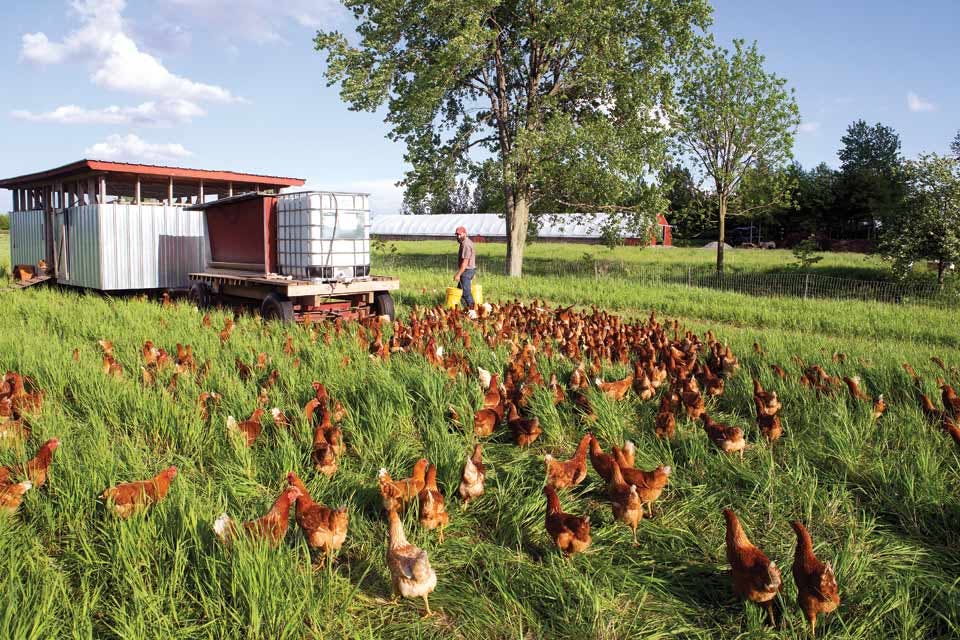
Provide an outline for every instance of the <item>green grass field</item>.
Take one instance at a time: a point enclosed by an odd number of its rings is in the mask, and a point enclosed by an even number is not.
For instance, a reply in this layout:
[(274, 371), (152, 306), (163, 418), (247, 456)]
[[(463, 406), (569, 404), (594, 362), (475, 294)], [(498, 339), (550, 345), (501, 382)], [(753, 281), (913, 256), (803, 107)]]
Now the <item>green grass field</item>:
[[(306, 332), (242, 317), (232, 338), (222, 347), (217, 334), (226, 314), (213, 313), (214, 329), (201, 328), (201, 314), (184, 304), (167, 309), (148, 302), (42, 289), (0, 294), (0, 370), (14, 369), (32, 377), (47, 395), (29, 442), (0, 447), (0, 465), (22, 461), (50, 436), (61, 438), (47, 486), (28, 494), (17, 516), (0, 521), (0, 547), (7, 575), (0, 583), (0, 638), (733, 638), (808, 638), (790, 571), (795, 539), (788, 520), (807, 522), (819, 557), (835, 566), (843, 604), (818, 622), (818, 635), (831, 638), (948, 638), (960, 635), (960, 455), (951, 440), (925, 423), (900, 362), (912, 361), (934, 396), (937, 370), (929, 356), (960, 365), (960, 339), (954, 313), (921, 307), (750, 297), (681, 287), (641, 288), (622, 281), (534, 274), (519, 281), (486, 274), (481, 280), (487, 299), (542, 298), (553, 304), (595, 305), (643, 319), (653, 309), (701, 334), (710, 328), (741, 357), (742, 369), (708, 410), (718, 418), (742, 425), (751, 443), (743, 462), (714, 453), (699, 425), (680, 419), (675, 441), (659, 441), (651, 431), (656, 402), (595, 400), (600, 418), (594, 430), (604, 447), (630, 437), (638, 446), (638, 467), (672, 464), (672, 481), (657, 504), (660, 515), (639, 525), (640, 547), (632, 547), (629, 528), (613, 520), (603, 483), (592, 470), (583, 485), (560, 494), (565, 510), (592, 517), (594, 540), (588, 552), (566, 561), (557, 553), (544, 529), (543, 453), (569, 457), (582, 430), (570, 409), (534, 399), (545, 434), (530, 449), (519, 451), (501, 433), (486, 443), (487, 494), (464, 511), (456, 495), (460, 471), (475, 437), (449, 427), (446, 406), (478, 406), (481, 391), (473, 380), (450, 381), (419, 356), (397, 355), (387, 363), (372, 362), (352, 338), (314, 345)], [(426, 549), (440, 581), (430, 603), (439, 614), (423, 621), (420, 601), (391, 602), (384, 521), (375, 476), (381, 466), (401, 477), (421, 455), (436, 463), (452, 520), (443, 546), (408, 513), (405, 526), (410, 541)], [(309, 470), (309, 428), (296, 419), (293, 438), (266, 421), (263, 435), (250, 451), (233, 445), (222, 428), (227, 415), (248, 416), (256, 404), (257, 384), (238, 380), (234, 360), (252, 362), (259, 351), (269, 354), (281, 377), (270, 401), (293, 417), (312, 395), (311, 380), (322, 380), (345, 405), (348, 452), (331, 480)], [(215, 541), (210, 524), (223, 511), (247, 520), (267, 511), (291, 469), (300, 472), (315, 500), (349, 506), (351, 521), (345, 549), (331, 566), (312, 569), (305, 540), (293, 523), (279, 550), (246, 543), (228, 552)], [(736, 509), (750, 538), (784, 569), (783, 630), (766, 628), (759, 608), (734, 600), (724, 551), (723, 507)], [(209, 427), (199, 420), (194, 402), (201, 388), (184, 379), (175, 394), (139, 382), (140, 346), (148, 339), (170, 351), (181, 341), (214, 366), (204, 386), (225, 396)], [(181, 469), (165, 502), (125, 522), (107, 515), (95, 496), (116, 482), (149, 477), (171, 463)], [(869, 394), (884, 393), (891, 409), (876, 424), (868, 407), (845, 396), (821, 400), (800, 386), (791, 355), (822, 364), (831, 374), (860, 375)], [(395, 272), (403, 279), (398, 310), (438, 303), (453, 274), (412, 261)], [(750, 373), (781, 394), (786, 436), (772, 447), (759, 440), (752, 416)], [(101, 372), (98, 339), (112, 339), (124, 379), (110, 379)], [(470, 362), (501, 370), (508, 354), (474, 339)], [(585, 247), (542, 244), (531, 247), (531, 256), (579, 260)], [(696, 250), (664, 252), (619, 250), (627, 260), (686, 260)], [(401, 245), (403, 254), (452, 252), (454, 243)], [(566, 380), (573, 364), (543, 359), (540, 369)], [(776, 383), (767, 366), (772, 361), (787, 367), (792, 380)], [(286, 330), (293, 335), (300, 368), (282, 350)], [(862, 257), (838, 256), (836, 268), (861, 268)], [(0, 236), (0, 265), (8, 261), (8, 241)], [(750, 348), (755, 340), (767, 351), (763, 360)], [(836, 350), (847, 354), (844, 365), (830, 360)], [(610, 365), (604, 376), (619, 376), (624, 368)]]

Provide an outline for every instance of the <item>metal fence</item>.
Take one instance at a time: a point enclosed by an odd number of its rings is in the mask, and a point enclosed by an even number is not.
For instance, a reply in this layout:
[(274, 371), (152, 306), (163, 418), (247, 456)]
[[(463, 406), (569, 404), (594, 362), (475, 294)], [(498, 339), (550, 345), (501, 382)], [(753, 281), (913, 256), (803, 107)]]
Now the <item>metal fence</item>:
[[(919, 304), (938, 307), (960, 307), (960, 295), (957, 291), (943, 290), (934, 282), (906, 282), (863, 280), (825, 276), (801, 271), (745, 272), (728, 269), (720, 276), (712, 265), (683, 265), (643, 264), (589, 259), (571, 260), (528, 258), (524, 262), (524, 274), (532, 276), (575, 276), (600, 280), (607, 278), (628, 279), (642, 286), (671, 285), (719, 290), (757, 296), (774, 296), (813, 299), (853, 300), (899, 304)], [(388, 270), (392, 267), (450, 271), (455, 269), (456, 257), (443, 255), (404, 254), (376, 254), (373, 260), (376, 270)], [(502, 275), (505, 271), (505, 258), (484, 257), (478, 266), (478, 274)]]

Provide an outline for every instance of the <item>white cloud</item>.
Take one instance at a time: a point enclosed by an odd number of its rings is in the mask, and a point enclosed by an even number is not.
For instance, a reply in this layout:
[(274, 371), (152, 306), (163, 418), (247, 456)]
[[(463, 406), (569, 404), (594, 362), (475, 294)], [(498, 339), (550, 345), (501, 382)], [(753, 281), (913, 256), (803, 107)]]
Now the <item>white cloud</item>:
[(126, 0), (72, 0), (71, 6), (81, 23), (79, 28), (71, 32), (60, 42), (52, 42), (45, 33), (29, 33), (22, 36), (21, 60), (40, 65), (50, 65), (76, 60), (91, 63), (94, 69), (91, 79), (96, 84), (107, 89), (137, 94), (161, 97), (175, 95), (184, 100), (220, 102), (229, 102), (238, 100), (228, 90), (219, 86), (197, 82), (170, 72), (158, 58), (140, 50), (136, 42), (126, 33), (122, 14)]
[(284, 41), (282, 32), (290, 22), (309, 29), (330, 27), (335, 20), (348, 14), (337, 0), (162, 0), (164, 4), (180, 15), (189, 14), (194, 22), (199, 21), (222, 33), (229, 33), (260, 44)]
[(820, 122), (804, 122), (799, 125), (798, 130), (801, 133), (810, 134), (819, 131), (821, 124)]
[(105, 141), (94, 144), (84, 150), (85, 156), (92, 159), (152, 163), (170, 163), (194, 155), (179, 143), (152, 143), (145, 141), (133, 134), (123, 135), (115, 134), (108, 137)]
[(936, 105), (922, 98), (913, 91), (909, 91), (907, 95), (907, 101), (908, 107), (911, 112), (928, 112), (936, 110)]
[(29, 122), (65, 124), (168, 126), (189, 122), (194, 118), (202, 116), (206, 113), (200, 106), (188, 100), (174, 99), (157, 102), (149, 101), (134, 107), (111, 106), (100, 109), (89, 109), (75, 105), (66, 105), (47, 112), (36, 113), (26, 110), (13, 110), (10, 115), (15, 118)]

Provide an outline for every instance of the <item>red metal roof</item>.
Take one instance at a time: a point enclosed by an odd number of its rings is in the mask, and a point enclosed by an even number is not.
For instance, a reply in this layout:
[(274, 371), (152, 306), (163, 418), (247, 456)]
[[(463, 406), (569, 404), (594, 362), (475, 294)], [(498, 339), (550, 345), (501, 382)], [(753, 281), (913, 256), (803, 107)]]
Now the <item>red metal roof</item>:
[(57, 179), (67, 179), (75, 175), (95, 172), (134, 174), (145, 176), (159, 176), (185, 179), (257, 184), (265, 186), (302, 186), (306, 180), (298, 178), (271, 176), (225, 171), (115, 162), (86, 159), (48, 170), (0, 180), (0, 187), (10, 188)]

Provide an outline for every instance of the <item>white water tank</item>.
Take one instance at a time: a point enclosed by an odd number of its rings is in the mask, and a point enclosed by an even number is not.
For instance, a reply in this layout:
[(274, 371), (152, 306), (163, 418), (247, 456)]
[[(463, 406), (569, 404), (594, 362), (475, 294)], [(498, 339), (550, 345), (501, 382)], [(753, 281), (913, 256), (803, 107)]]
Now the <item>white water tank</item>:
[(346, 281), (370, 276), (369, 203), (367, 194), (311, 191), (286, 194), (278, 196), (278, 261), (281, 274), (315, 282)]

